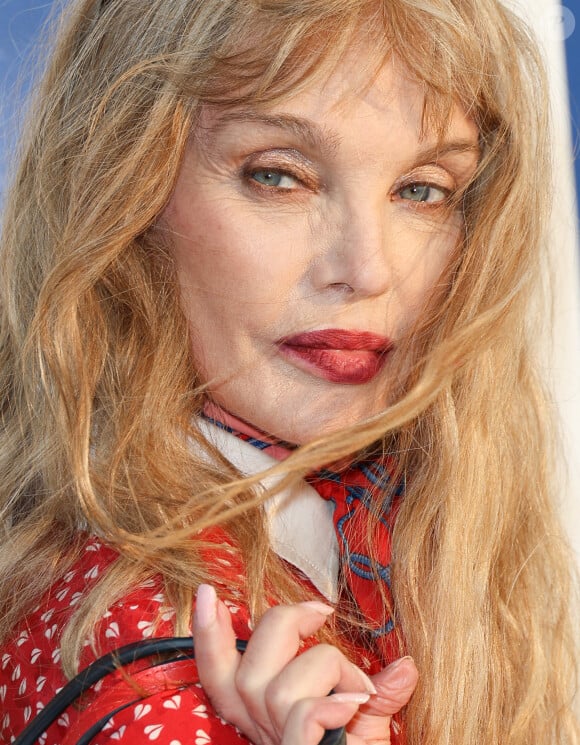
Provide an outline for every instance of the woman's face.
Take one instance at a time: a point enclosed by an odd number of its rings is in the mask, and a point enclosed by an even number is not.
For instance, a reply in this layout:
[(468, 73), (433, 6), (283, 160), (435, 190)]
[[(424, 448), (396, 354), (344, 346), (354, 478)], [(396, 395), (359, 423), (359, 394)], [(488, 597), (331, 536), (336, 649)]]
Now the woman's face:
[(303, 443), (379, 412), (387, 401), (389, 381), (394, 379), (393, 353), (435, 289), (463, 231), (460, 212), (447, 209), (451, 196), (469, 180), (477, 164), (477, 130), (458, 108), (440, 147), (435, 136), (420, 137), (423, 94), (393, 63), (386, 64), (371, 87), (362, 87), (360, 53), (343, 63), (324, 84), (315, 85), (271, 107), (205, 110), (188, 147), (173, 195), (160, 222), (171, 233), (184, 310), (190, 322), (192, 350), (216, 403), (264, 431), (289, 442)]

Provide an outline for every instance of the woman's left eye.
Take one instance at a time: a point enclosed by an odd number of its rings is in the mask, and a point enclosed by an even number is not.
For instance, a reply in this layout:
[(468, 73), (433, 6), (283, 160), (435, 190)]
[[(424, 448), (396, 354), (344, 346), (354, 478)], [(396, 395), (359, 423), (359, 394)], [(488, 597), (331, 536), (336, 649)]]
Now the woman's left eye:
[(298, 187), (298, 180), (294, 177), (286, 173), (272, 169), (256, 169), (249, 172), (249, 177), (258, 183), (263, 186), (284, 189), (293, 189)]
[(436, 203), (445, 201), (448, 197), (447, 190), (428, 184), (414, 183), (402, 188), (399, 192), (399, 196), (403, 199), (421, 203)]

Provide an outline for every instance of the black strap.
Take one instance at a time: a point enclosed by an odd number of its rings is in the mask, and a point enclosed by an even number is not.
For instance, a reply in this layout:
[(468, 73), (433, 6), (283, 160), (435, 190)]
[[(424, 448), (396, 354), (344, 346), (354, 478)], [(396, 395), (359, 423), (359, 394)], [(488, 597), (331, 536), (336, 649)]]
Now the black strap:
[(134, 700), (127, 702), (111, 711), (90, 727), (87, 731), (83, 733), (80, 739), (76, 743), (76, 745), (90, 745), (95, 736), (103, 730), (105, 726), (112, 718), (125, 709), (129, 708), (143, 700), (142, 697)]
[[(186, 658), (192, 659), (195, 655), (192, 637), (168, 637), (142, 641), (124, 646), (98, 659), (82, 671), (65, 686), (29, 724), (17, 738), (13, 741), (13, 745), (34, 745), (38, 739), (58, 718), (67, 708), (95, 685), (99, 681), (122, 667), (148, 657), (155, 658), (150, 667), (164, 664)], [(88, 745), (95, 736), (99, 733), (114, 714), (136, 702), (130, 702), (104, 717), (87, 731), (77, 745)], [(319, 745), (346, 745), (346, 736), (344, 727), (326, 731)], [(236, 640), (236, 647), (239, 652), (244, 652), (248, 643), (243, 640)]]

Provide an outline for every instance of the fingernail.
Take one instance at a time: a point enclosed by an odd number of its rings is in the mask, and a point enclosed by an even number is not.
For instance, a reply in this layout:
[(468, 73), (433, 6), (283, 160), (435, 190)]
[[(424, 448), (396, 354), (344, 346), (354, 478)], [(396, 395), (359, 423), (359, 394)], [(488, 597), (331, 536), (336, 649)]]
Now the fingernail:
[(373, 683), (369, 677), (359, 668), (355, 665), (351, 663), (353, 668), (356, 670), (360, 677), (367, 692), (373, 695), (377, 693), (377, 691)]
[(217, 614), (217, 597), (216, 592), (213, 586), (206, 584), (199, 584), (196, 595), (195, 615), (197, 624), (200, 628), (209, 628), (215, 622)]
[(403, 687), (414, 682), (415, 673), (409, 669), (408, 665), (402, 664), (409, 661), (413, 662), (413, 658), (410, 656), (405, 656), (395, 661), (388, 667), (389, 677), (389, 683), (394, 684), (400, 687)]
[(391, 663), (388, 667), (389, 670), (395, 670), (404, 662), (409, 661), (413, 661), (413, 658), (409, 655), (408, 655), (398, 659)]
[(328, 700), (338, 703), (351, 703), (362, 704), (366, 703), (370, 699), (370, 695), (368, 694), (357, 692), (351, 693), (336, 693), (330, 696)]
[(333, 607), (319, 601), (304, 601), (302, 605), (315, 611), (323, 615), (327, 616), (331, 615), (334, 611)]

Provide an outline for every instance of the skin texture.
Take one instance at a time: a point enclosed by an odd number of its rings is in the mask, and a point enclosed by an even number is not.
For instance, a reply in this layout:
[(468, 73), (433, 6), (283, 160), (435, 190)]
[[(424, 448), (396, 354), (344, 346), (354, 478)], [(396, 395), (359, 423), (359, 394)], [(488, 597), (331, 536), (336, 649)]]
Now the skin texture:
[[(237, 654), (230, 614), (225, 605), (218, 600), (212, 587), (200, 585), (193, 622), (196, 657), (201, 683), (219, 714), (235, 725), (256, 745), (317, 745), (326, 729), (347, 726), (347, 745), (388, 745), (390, 741), (390, 720), (408, 701), (417, 683), (418, 674), (411, 657), (402, 658), (370, 679), (343, 656), (337, 649), (327, 645), (316, 645), (297, 657), (300, 640), (308, 637), (321, 627), (332, 608), (316, 601), (270, 609), (256, 626), (244, 655)], [(338, 693), (327, 697), (332, 688)]]
[(381, 374), (362, 384), (337, 383), (320, 377), (301, 361), (281, 354), (280, 339), (320, 328), (366, 331), (388, 337), (396, 347), (424, 307), (427, 299), (444, 281), (442, 275), (461, 235), (461, 212), (449, 209), (449, 200), (469, 179), (477, 164), (477, 130), (457, 108), (440, 150), (434, 135), (420, 136), (423, 95), (394, 64), (385, 64), (370, 88), (356, 71), (364, 68), (358, 51), (356, 65), (344, 60), (322, 86), (318, 84), (269, 108), (205, 110), (187, 149), (174, 192), (161, 218), (161, 227), (169, 231), (195, 356), (217, 404), (264, 431), (291, 443), (304, 443), (380, 411), (387, 401), (389, 381), (396, 374), (388, 354)]

